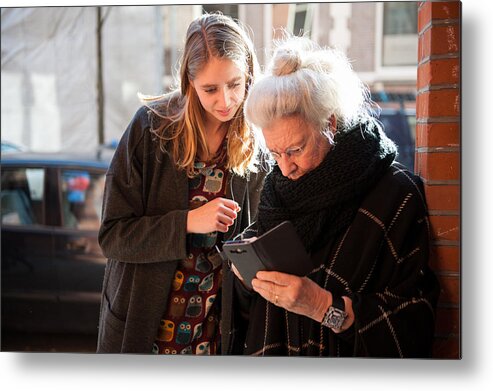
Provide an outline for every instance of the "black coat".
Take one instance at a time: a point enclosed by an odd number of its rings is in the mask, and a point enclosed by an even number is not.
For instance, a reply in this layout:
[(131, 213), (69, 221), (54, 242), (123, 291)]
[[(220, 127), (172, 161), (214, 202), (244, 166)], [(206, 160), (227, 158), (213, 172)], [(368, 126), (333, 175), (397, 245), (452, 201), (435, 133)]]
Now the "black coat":
[(308, 276), (325, 289), (337, 295), (344, 295), (352, 298), (355, 317), (354, 325), (343, 333), (337, 334), (312, 319), (289, 312), (268, 302), (255, 293), (249, 294), (237, 282), (236, 311), (243, 314), (249, 325), (237, 337), (237, 347), (242, 347), (245, 354), (262, 355), (354, 356), (377, 357), (427, 357), (431, 356), (435, 319), (435, 309), (439, 293), (438, 280), (428, 266), (430, 231), (426, 204), (421, 179), (394, 163), (365, 197), (361, 203), (351, 224), (339, 234), (333, 236), (311, 255), (318, 266)]

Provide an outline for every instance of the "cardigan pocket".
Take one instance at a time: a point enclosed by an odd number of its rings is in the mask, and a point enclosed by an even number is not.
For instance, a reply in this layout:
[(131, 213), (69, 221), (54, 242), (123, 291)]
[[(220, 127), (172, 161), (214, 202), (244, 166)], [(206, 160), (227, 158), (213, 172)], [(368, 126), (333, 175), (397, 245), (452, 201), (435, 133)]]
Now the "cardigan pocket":
[(117, 317), (111, 310), (109, 302), (105, 294), (103, 296), (102, 309), (98, 345), (98, 353), (120, 353), (122, 348), (126, 322)]

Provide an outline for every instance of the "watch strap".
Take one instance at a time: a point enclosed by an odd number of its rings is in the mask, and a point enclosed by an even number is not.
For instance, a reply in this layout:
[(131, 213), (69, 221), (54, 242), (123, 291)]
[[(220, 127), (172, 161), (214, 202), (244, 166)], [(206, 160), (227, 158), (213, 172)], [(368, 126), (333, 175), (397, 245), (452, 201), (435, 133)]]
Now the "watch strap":
[(342, 297), (340, 296), (334, 296), (333, 294), (332, 298), (332, 302), (331, 306), (344, 312), (345, 312), (345, 303)]

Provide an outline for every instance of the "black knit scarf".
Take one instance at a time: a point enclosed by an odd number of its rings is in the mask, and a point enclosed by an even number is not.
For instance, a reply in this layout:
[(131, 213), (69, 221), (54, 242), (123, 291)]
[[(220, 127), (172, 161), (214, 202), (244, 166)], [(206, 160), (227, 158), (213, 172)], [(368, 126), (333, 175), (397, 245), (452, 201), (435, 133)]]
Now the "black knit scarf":
[(397, 152), (395, 144), (387, 137), (375, 121), (370, 121), (350, 129), (337, 132), (334, 139), (335, 144), (319, 166), (295, 181), (283, 176), (277, 165), (266, 179), (260, 202), (257, 222), (260, 235), (285, 220), (290, 220), (295, 226), (307, 250), (311, 252), (317, 249), (331, 236), (335, 235), (350, 224), (364, 195), (381, 177), (394, 160)]

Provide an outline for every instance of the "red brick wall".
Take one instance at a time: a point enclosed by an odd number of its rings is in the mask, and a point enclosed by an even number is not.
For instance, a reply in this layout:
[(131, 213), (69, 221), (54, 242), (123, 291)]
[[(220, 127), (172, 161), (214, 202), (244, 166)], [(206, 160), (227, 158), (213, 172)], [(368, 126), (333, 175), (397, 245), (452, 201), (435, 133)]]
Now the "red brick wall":
[(429, 210), (433, 238), (430, 264), (437, 274), (441, 284), (441, 292), (437, 311), (434, 358), (461, 358), (460, 333), (460, 177), (460, 36), (461, 4), (457, 1), (434, 1), (432, 2), (420, 2), (418, 6), (418, 63), (416, 117), (417, 117), (415, 170), (423, 178)]

